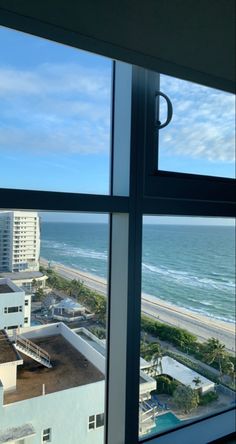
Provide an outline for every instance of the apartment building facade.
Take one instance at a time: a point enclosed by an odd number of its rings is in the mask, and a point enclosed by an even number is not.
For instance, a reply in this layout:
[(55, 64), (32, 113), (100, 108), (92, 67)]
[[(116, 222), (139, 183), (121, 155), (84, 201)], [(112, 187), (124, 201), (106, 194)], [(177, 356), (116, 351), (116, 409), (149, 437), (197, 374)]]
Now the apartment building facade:
[(21, 327), (25, 327), (30, 326), (31, 320), (31, 295), (25, 293), (22, 289), (18, 287), (9, 279), (4, 278), (0, 280), (0, 329), (10, 330), (15, 329)]
[(0, 272), (39, 271), (40, 236), (39, 219), (37, 212), (7, 211), (0, 211)]

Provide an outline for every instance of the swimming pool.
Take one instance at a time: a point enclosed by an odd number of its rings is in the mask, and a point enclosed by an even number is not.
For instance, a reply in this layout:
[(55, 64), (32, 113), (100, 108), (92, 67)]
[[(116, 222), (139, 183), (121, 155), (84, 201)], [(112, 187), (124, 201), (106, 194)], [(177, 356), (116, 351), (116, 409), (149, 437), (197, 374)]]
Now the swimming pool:
[(156, 417), (156, 421), (155, 419), (156, 426), (151, 430), (150, 435), (156, 434), (168, 429), (173, 428), (173, 427), (181, 422), (173, 413), (169, 412)]

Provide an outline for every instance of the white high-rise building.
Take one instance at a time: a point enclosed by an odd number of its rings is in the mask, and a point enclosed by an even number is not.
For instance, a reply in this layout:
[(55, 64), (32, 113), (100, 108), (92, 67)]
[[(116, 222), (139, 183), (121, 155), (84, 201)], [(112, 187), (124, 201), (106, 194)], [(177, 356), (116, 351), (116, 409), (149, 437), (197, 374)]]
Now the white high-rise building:
[(40, 238), (39, 219), (37, 212), (15, 211), (0, 211), (0, 272), (39, 271)]

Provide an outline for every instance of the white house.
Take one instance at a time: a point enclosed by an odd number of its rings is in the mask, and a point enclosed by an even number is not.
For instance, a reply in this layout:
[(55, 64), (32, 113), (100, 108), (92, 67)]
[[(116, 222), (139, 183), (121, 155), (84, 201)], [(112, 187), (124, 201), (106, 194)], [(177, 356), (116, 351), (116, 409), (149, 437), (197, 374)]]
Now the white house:
[(32, 293), (34, 290), (33, 286), (34, 282), (35, 281), (38, 287), (44, 289), (45, 289), (46, 284), (47, 276), (42, 273), (39, 271), (21, 271), (19, 272), (6, 272), (0, 273), (0, 278), (7, 278), (9, 279), (19, 287), (23, 289), (26, 293)]
[(31, 320), (31, 295), (26, 295), (24, 291), (18, 287), (9, 279), (4, 278), (0, 280), (0, 329), (10, 330), (16, 328), (26, 326), (24, 327), (30, 326)]
[(58, 303), (54, 304), (51, 309), (52, 313), (52, 317), (57, 320), (70, 322), (91, 317), (91, 313), (89, 316), (87, 309), (80, 304), (76, 302), (69, 298), (64, 299)]
[[(160, 374), (167, 375), (184, 385), (189, 386), (194, 390), (198, 390), (200, 393), (204, 394), (210, 391), (215, 391), (215, 383), (193, 370), (174, 359), (168, 356), (163, 356), (159, 362), (161, 364), (157, 368), (157, 372), (160, 376)], [(146, 365), (144, 360), (142, 364), (142, 369), (148, 369), (152, 363), (146, 363)]]

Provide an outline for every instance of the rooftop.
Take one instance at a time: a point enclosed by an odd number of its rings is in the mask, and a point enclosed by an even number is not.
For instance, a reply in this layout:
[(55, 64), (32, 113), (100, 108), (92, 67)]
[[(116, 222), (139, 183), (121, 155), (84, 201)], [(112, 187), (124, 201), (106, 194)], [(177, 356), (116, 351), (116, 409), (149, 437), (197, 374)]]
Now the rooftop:
[(21, 288), (20, 288), (13, 282), (8, 278), (6, 277), (2, 278), (0, 274), (0, 294), (9, 293), (19, 292), (23, 293), (22, 292)]
[[(189, 385), (193, 389), (207, 387), (214, 385), (214, 383), (208, 379), (186, 366), (182, 364), (169, 356), (165, 356), (161, 358), (162, 371), (160, 372), (163, 374), (167, 374), (181, 383), (185, 385)], [(193, 382), (195, 378), (199, 378), (200, 380), (198, 385), (196, 386), (195, 382)]]
[(18, 355), (15, 349), (4, 332), (5, 331), (0, 330), (0, 364), (3, 364), (8, 362), (12, 362), (18, 360)]
[(85, 307), (69, 298), (66, 298), (64, 299), (58, 303), (54, 304), (54, 306), (52, 307), (59, 309), (64, 309), (70, 311), (74, 311), (85, 310)]
[(9, 393), (5, 392), (4, 397), (4, 404), (7, 404), (42, 395), (42, 385), (45, 384), (45, 393), (47, 394), (67, 389), (100, 381), (104, 379), (104, 375), (67, 341), (61, 334), (52, 336), (48, 336), (41, 338), (33, 339), (33, 342), (38, 345), (50, 354), (51, 360), (53, 367), (49, 369), (39, 364), (28, 357), (21, 353), (24, 360), (24, 364), (18, 367), (17, 376), (17, 386), (16, 390)]
[(0, 278), (8, 278), (12, 280), (16, 280), (33, 279), (41, 278), (45, 275), (44, 274), (38, 271), (23, 271), (19, 272), (9, 272), (3, 273), (5, 272), (0, 273)]
[(2, 284), (0, 281), (0, 294), (7, 293), (13, 293), (14, 291), (10, 286), (4, 283)]

